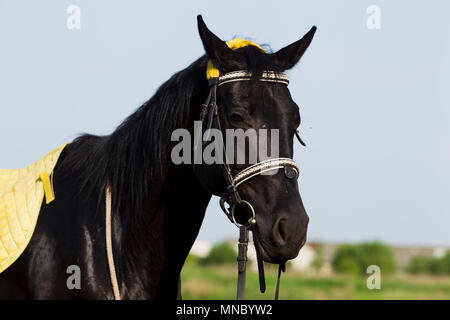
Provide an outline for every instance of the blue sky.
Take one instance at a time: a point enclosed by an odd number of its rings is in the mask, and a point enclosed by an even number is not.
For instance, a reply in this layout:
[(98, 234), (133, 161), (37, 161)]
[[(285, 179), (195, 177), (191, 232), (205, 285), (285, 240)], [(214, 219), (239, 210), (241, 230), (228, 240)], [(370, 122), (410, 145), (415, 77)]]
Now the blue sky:
[[(450, 41), (449, 2), (405, 1), (207, 1), (167, 1), (155, 3), (148, 1), (39, 1), (1, 0), (0, 5), (0, 168), (25, 166), (62, 143), (72, 140), (81, 132), (107, 134), (154, 93), (159, 85), (204, 53), (197, 33), (196, 14), (202, 14), (208, 26), (224, 40), (239, 36), (270, 45), (276, 50), (298, 39), (315, 24), (318, 30), (311, 46), (298, 66), (289, 72), (291, 79), (290, 90), (301, 110), (302, 121), (301, 132), (307, 147), (296, 146), (294, 158), (301, 166), (300, 188), (302, 197), (310, 217), (309, 239), (328, 241), (356, 241), (377, 239), (394, 244), (433, 244), (450, 246), (449, 226), (450, 165)], [(237, 230), (222, 214), (214, 197), (209, 208), (198, 239), (217, 241), (237, 235)], [(73, 3), (81, 8), (81, 30), (68, 30), (66, 9)], [(376, 4), (381, 10), (381, 30), (368, 30), (366, 8)]]

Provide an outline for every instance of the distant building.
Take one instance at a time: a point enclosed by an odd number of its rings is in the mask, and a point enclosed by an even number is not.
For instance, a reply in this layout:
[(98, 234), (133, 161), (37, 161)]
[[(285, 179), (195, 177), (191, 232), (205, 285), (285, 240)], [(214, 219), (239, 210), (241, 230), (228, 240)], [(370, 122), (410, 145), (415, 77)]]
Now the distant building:
[(447, 248), (443, 247), (418, 247), (396, 246), (390, 247), (393, 251), (394, 255), (397, 265), (401, 270), (407, 268), (413, 258), (417, 256), (429, 257), (430, 258), (432, 257), (439, 258), (445, 255)]
[(291, 260), (291, 265), (293, 269), (301, 271), (305, 271), (309, 269), (316, 256), (316, 252), (314, 248), (308, 244), (305, 244), (300, 251), (298, 256), (295, 259)]
[(207, 256), (209, 253), (212, 247), (212, 243), (209, 241), (201, 240), (197, 240), (192, 247), (190, 253), (202, 258)]

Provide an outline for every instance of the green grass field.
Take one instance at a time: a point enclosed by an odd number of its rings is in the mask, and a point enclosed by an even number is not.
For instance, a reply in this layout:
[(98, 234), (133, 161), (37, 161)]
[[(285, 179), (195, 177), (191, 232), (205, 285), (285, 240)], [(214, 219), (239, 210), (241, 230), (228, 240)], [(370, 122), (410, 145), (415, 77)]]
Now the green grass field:
[[(400, 275), (394, 276), (381, 276), (381, 290), (369, 290), (366, 286), (366, 277), (335, 275), (321, 276), (296, 272), (288, 269), (282, 276), (280, 291), (280, 299), (379, 299), (450, 299), (450, 277)], [(192, 264), (185, 264), (182, 273), (182, 291), (183, 299), (235, 299), (236, 292), (237, 270), (236, 266), (212, 266), (204, 267)], [(259, 293), (258, 273), (247, 270), (246, 299), (273, 299), (276, 282), (277, 268), (266, 268), (266, 278), (267, 290), (265, 294)]]

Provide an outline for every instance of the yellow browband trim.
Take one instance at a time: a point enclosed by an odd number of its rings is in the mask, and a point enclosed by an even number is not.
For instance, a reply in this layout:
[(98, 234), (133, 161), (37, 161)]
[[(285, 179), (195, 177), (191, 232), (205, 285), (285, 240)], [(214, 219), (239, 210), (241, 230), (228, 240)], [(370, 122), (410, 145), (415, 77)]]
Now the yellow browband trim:
[[(258, 44), (251, 41), (239, 38), (234, 38), (234, 39), (227, 41), (226, 44), (233, 50), (247, 46), (251, 45), (255, 46), (265, 53), (265, 50), (259, 45)], [(220, 72), (219, 71), (213, 64), (211, 60), (208, 60), (206, 76), (208, 80), (212, 78), (216, 78), (220, 76)]]

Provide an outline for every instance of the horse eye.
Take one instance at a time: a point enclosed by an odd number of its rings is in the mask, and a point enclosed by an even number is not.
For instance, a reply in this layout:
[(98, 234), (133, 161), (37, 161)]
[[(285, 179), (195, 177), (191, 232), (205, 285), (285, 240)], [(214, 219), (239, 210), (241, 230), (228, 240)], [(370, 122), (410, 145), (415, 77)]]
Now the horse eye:
[(241, 115), (234, 113), (230, 116), (231, 121), (235, 122), (239, 122), (243, 121), (243, 117)]

